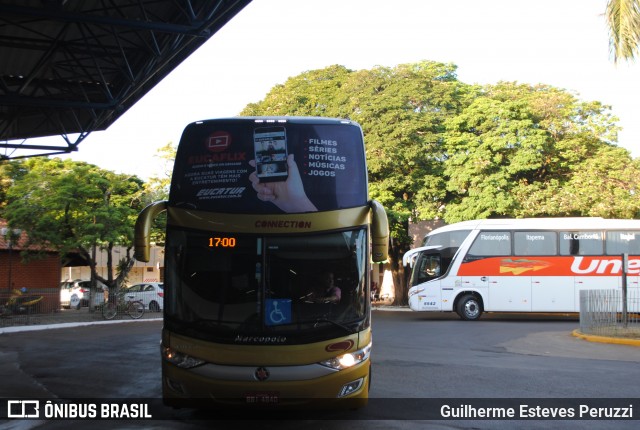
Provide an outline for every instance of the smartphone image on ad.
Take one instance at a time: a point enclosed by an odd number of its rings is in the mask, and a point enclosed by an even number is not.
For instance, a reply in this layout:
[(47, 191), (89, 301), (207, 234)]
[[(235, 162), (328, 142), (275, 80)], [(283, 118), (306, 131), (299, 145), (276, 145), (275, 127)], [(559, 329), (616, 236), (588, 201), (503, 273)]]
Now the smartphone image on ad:
[(256, 168), (256, 172), (260, 182), (267, 182), (284, 181), (288, 178), (287, 159), (288, 152), (287, 148), (286, 131), (284, 127), (262, 127), (254, 129), (254, 148)]

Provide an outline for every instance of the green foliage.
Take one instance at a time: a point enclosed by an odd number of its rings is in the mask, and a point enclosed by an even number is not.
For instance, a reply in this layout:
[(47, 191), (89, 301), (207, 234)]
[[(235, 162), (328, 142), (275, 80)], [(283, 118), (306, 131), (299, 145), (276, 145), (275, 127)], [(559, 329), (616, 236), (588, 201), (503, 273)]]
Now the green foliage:
[(444, 170), (449, 196), (443, 216), (447, 222), (478, 218), (507, 217), (587, 215), (613, 217), (638, 217), (640, 204), (635, 193), (639, 172), (629, 153), (613, 144), (617, 138), (616, 118), (609, 113), (609, 108), (597, 102), (581, 102), (567, 92), (546, 86), (531, 86), (512, 83), (501, 83), (488, 87), (466, 108), (458, 115), (449, 119), (446, 124), (445, 142), (447, 157)]
[[(176, 156), (177, 145), (170, 142), (157, 150), (156, 156), (165, 162), (164, 171), (158, 176), (153, 176), (145, 183), (144, 202), (143, 207), (154, 202), (168, 199), (174, 161)], [(166, 211), (154, 219), (151, 231), (151, 242), (161, 245), (165, 243), (166, 237)]]
[(0, 160), (0, 218), (2, 218), (2, 211), (7, 203), (7, 192), (14, 182), (19, 179), (27, 173), (27, 170), (25, 169), (23, 160)]
[(506, 82), (481, 87), (464, 84), (457, 80), (455, 65), (424, 61), (419, 63), (354, 71), (338, 66), (303, 73), (273, 88), (263, 101), (246, 106), (243, 115), (309, 115), (348, 118), (361, 124), (365, 134), (371, 197), (381, 202), (389, 211), (392, 231), (398, 245), (405, 246), (408, 240), (401, 232), (407, 219), (419, 220), (439, 217), (451, 222), (474, 218), (582, 215), (601, 215), (611, 217), (639, 217), (639, 205), (637, 193), (638, 162), (633, 160), (628, 152), (615, 146), (618, 128), (609, 107), (597, 102), (580, 101), (572, 93), (546, 85), (530, 85)]
[(605, 16), (609, 31), (610, 49), (614, 62), (616, 62), (621, 59), (628, 60), (633, 60), (638, 51), (638, 44), (640, 40), (640, 1), (636, 0), (609, 0), (606, 5)]
[(400, 65), (394, 68), (378, 67), (371, 70), (352, 71), (342, 66), (331, 66), (321, 70), (310, 71), (288, 79), (285, 84), (274, 87), (261, 102), (250, 104), (242, 111), (241, 115), (304, 115), (346, 118), (357, 122), (364, 128), (371, 197), (381, 202), (389, 212), (391, 228), (399, 252), (409, 246), (411, 241), (406, 232), (407, 219), (420, 215), (435, 216), (446, 194), (444, 179), (442, 173), (444, 121), (450, 116), (456, 114), (478, 89), (457, 81), (454, 65), (425, 61), (420, 63)]
[(99, 168), (90, 164), (57, 159), (32, 158), (22, 164), (25, 170), (13, 180), (13, 184), (7, 191), (7, 204), (3, 211), (3, 216), (8, 220), (10, 225), (19, 227), (28, 233), (30, 243), (51, 250), (57, 250), (63, 255), (71, 251), (81, 252), (93, 270), (95, 265), (90, 256), (90, 250), (95, 246), (105, 249), (111, 249), (114, 245), (131, 246), (133, 239), (133, 226), (142, 202), (143, 182), (135, 176), (116, 174)]
[(340, 66), (305, 72), (273, 88), (262, 101), (248, 105), (241, 115), (304, 115), (346, 118), (358, 122), (364, 130), (371, 197), (381, 202), (387, 210), (392, 234), (391, 261), (395, 278), (399, 280), (402, 269), (396, 265), (411, 241), (407, 233), (408, 221), (441, 218), (449, 223), (469, 219), (495, 217), (562, 216), (574, 215), (631, 218), (640, 218), (640, 200), (638, 196), (639, 161), (632, 159), (628, 151), (616, 146), (618, 128), (609, 108), (596, 101), (582, 102), (569, 92), (546, 85), (530, 85), (506, 82), (480, 87), (458, 82), (455, 65), (424, 61), (418, 63), (356, 71)]
[(148, 181), (145, 184), (145, 194), (146, 198), (145, 203), (149, 204), (156, 201), (168, 199), (170, 185), (174, 161), (176, 156), (177, 146), (171, 142), (157, 149), (156, 157), (164, 161), (164, 171), (158, 176), (150, 177)]

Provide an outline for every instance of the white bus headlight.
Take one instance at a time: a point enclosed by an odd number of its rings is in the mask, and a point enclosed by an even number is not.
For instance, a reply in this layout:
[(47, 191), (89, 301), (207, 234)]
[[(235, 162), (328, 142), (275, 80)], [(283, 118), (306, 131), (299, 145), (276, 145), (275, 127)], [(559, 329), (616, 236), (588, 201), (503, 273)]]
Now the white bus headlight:
[(177, 351), (169, 347), (161, 347), (162, 358), (168, 362), (177, 366), (178, 367), (187, 369), (191, 368), (196, 367), (205, 363), (204, 361), (190, 356)]
[(348, 353), (329, 359), (320, 362), (318, 363), (322, 365), (333, 369), (340, 370), (346, 369), (358, 364), (368, 359), (370, 353), (371, 347), (371, 343), (360, 350)]

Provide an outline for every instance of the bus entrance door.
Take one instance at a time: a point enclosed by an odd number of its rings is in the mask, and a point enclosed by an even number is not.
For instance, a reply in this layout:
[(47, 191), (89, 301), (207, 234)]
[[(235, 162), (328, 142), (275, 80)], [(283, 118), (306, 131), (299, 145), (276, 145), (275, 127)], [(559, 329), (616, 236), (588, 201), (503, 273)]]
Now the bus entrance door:
[(420, 310), (428, 310), (437, 311), (442, 309), (442, 305), (440, 293), (440, 281), (438, 278), (442, 275), (441, 270), (441, 256), (436, 253), (424, 252), (419, 254), (416, 264), (416, 269), (412, 272), (413, 276), (412, 283), (418, 286), (413, 304)]

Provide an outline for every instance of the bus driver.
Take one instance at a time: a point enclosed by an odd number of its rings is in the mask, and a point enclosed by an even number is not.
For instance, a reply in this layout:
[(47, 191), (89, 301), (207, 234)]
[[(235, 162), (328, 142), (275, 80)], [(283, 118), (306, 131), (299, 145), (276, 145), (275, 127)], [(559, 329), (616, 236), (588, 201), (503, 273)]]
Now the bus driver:
[(322, 274), (320, 286), (313, 291), (307, 296), (306, 301), (317, 303), (331, 303), (336, 304), (340, 302), (341, 298), (341, 289), (334, 284), (334, 274), (330, 272)]

